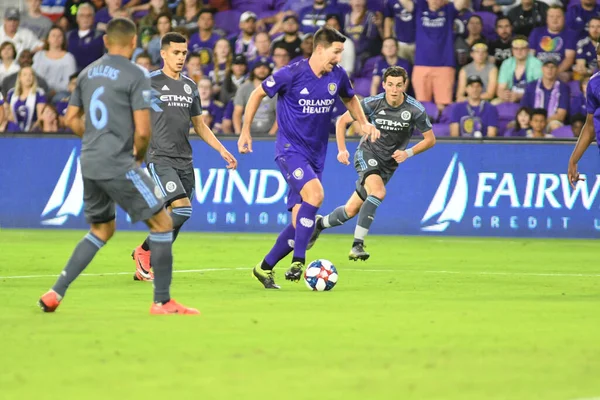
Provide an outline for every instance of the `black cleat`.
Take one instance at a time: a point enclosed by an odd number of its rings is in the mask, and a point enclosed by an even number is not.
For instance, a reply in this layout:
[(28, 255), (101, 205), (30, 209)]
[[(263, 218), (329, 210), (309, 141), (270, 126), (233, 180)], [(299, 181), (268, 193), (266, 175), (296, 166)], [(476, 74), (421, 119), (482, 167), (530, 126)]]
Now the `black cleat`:
[(360, 243), (354, 246), (353, 246), (349, 254), (349, 260), (357, 261), (358, 260), (366, 261), (370, 256), (370, 254), (369, 253), (365, 251), (364, 247), (366, 247), (362, 244)]
[(288, 270), (285, 274), (285, 279), (287, 280), (294, 281), (298, 281), (301, 279), (304, 266), (301, 262), (297, 261), (298, 262), (293, 262)]
[(274, 271), (270, 270), (265, 270), (261, 269), (261, 262), (258, 265), (254, 267), (252, 275), (267, 289), (280, 289), (280, 286), (274, 282)]
[(311, 249), (314, 245), (323, 230), (324, 229), (319, 229), (319, 224), (318, 222), (323, 219), (323, 216), (317, 214), (315, 224), (315, 228), (309, 241), (307, 246), (307, 250)]

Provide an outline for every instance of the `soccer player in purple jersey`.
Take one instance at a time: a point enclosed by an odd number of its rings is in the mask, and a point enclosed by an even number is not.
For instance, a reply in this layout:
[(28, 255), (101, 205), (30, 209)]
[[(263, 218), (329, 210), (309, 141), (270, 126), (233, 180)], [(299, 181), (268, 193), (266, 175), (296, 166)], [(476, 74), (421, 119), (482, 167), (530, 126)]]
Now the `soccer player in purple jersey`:
[(273, 267), (294, 249), (292, 265), (284, 276), (288, 280), (297, 281), (301, 278), (308, 242), (314, 230), (316, 213), (325, 198), (321, 180), (329, 137), (331, 115), (336, 98), (341, 97), (352, 116), (361, 126), (363, 133), (373, 141), (379, 137), (379, 132), (367, 119), (344, 69), (339, 65), (346, 38), (335, 29), (323, 27), (314, 34), (314, 52), (310, 58), (284, 67), (266, 80), (253, 91), (246, 106), (243, 125), (238, 144), (238, 150), (242, 153), (252, 152), (252, 143), (250, 127), (263, 97), (278, 95), (277, 106), (277, 121), (280, 129), (277, 135), (275, 160), (290, 187), (287, 199), (288, 210), (292, 212), (292, 222), (279, 235), (272, 249), (253, 270), (253, 274), (267, 289), (279, 289), (274, 280)]
[[(579, 175), (577, 164), (589, 146), (595, 139), (600, 147), (600, 72), (596, 72), (590, 79), (586, 91), (586, 99), (587, 117), (578, 139), (577, 143), (569, 161), (568, 170), (568, 177), (572, 187), (574, 188), (578, 181), (586, 180)], [(600, 46), (596, 46), (596, 57), (600, 63)]]

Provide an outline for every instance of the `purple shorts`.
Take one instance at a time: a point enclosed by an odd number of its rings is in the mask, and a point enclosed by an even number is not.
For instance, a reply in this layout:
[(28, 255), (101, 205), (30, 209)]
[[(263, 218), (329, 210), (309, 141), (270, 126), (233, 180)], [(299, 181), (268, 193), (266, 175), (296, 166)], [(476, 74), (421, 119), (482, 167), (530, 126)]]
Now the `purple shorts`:
[(321, 181), (322, 171), (315, 171), (309, 161), (302, 155), (294, 153), (278, 156), (275, 160), (281, 172), (288, 184), (289, 190), (286, 203), (289, 211), (297, 204), (302, 204), (302, 198), (300, 193), (305, 184), (315, 178)]

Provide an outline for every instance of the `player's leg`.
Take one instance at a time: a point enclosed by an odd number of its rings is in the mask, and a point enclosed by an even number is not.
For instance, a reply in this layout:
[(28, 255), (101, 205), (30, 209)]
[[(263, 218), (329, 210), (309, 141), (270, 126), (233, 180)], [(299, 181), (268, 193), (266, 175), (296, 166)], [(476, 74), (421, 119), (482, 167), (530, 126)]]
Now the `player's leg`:
[(299, 281), (306, 261), (306, 253), (309, 241), (314, 231), (315, 220), (317, 212), (323, 201), (324, 197), (324, 190), (320, 180), (320, 176), (313, 172), (312, 168), (307, 167), (305, 174), (309, 176), (314, 173), (314, 178), (307, 181), (302, 187), (300, 194), (302, 200), (297, 212), (297, 216), (294, 218), (296, 231), (294, 241), (294, 249), (292, 263), (285, 275), (286, 280)]
[[(315, 228), (308, 244), (307, 250), (311, 249), (323, 230), (342, 225), (357, 215), (364, 201), (360, 196), (359, 192), (355, 191), (344, 205), (339, 206), (330, 213), (324, 216), (316, 215)], [(366, 199), (366, 192), (364, 197)]]
[(377, 208), (385, 198), (386, 192), (384, 180), (378, 171), (374, 171), (366, 176), (364, 184), (367, 193), (367, 197), (360, 209), (354, 235), (354, 241), (349, 255), (349, 259), (354, 260), (367, 260), (370, 255), (364, 248), (364, 240), (375, 217)]
[(44, 312), (52, 312), (56, 310), (71, 283), (85, 270), (96, 254), (112, 236), (115, 230), (115, 204), (108, 195), (102, 189), (98, 182), (84, 178), (84, 211), (86, 219), (91, 226), (90, 230), (76, 246), (71, 256), (52, 289), (43, 295), (38, 303)]
[[(181, 227), (191, 216), (192, 210), (189, 196), (193, 188), (193, 168), (191, 171), (178, 171), (171, 167), (149, 163), (148, 170), (156, 185), (160, 190), (165, 200), (165, 204), (170, 207), (170, 213), (173, 223), (173, 241), (175, 240)], [(136, 271), (134, 276), (134, 280), (145, 281), (150, 281), (154, 279), (150, 261), (151, 255), (149, 243), (149, 239), (147, 239), (131, 253), (136, 265)]]

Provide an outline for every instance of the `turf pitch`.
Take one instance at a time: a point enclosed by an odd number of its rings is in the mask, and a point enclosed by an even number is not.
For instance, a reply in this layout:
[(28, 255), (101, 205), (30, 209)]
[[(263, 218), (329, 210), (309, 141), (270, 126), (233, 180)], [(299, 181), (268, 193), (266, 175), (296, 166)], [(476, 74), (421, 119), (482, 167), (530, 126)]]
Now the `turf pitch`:
[(371, 236), (367, 242), (372, 258), (363, 264), (346, 260), (352, 237), (324, 233), (307, 258), (329, 258), (339, 270), (339, 281), (333, 292), (312, 293), (301, 283), (286, 282), (282, 276), (290, 261), (285, 259), (277, 269), (282, 291), (265, 291), (251, 276), (251, 268), (268, 250), (276, 235), (182, 233), (174, 245), (175, 269), (172, 294), (179, 302), (201, 309), (202, 316), (150, 316), (151, 283), (133, 281), (132, 249), (144, 238), (144, 232), (118, 232), (78, 281), (74, 283), (56, 314), (42, 314), (35, 304), (39, 296), (51, 286), (84, 231), (48, 230), (0, 230), (0, 356), (3, 366), (0, 376), (0, 399), (193, 399), (545, 399), (569, 400), (600, 398), (600, 271), (597, 260), (597, 241), (492, 239)]

